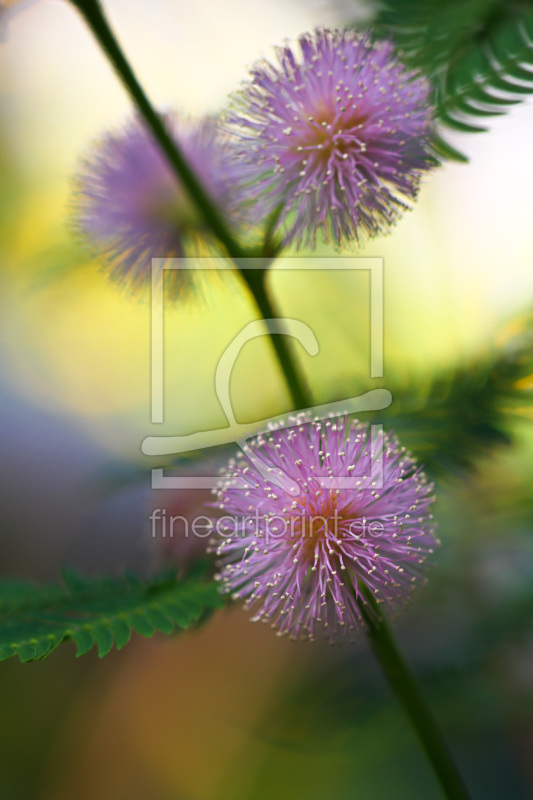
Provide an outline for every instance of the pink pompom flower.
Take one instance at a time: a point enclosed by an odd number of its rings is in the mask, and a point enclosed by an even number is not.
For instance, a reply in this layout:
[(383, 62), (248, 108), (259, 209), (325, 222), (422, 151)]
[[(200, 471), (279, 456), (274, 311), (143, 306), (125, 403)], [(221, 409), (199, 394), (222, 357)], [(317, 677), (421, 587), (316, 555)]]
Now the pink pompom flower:
[(386, 231), (396, 221), (417, 194), (422, 175), (438, 163), (429, 150), (434, 131), (428, 82), (403, 66), (389, 41), (374, 42), (353, 30), (335, 31), (320, 29), (299, 38), (299, 50), (288, 45), (277, 49), (277, 64), (262, 60), (251, 69), (251, 79), (236, 97), (226, 124), (238, 143), (242, 165), (243, 195), (249, 203), (251, 216), (257, 222), (281, 210), (276, 226), (284, 233), (285, 243), (315, 246), (318, 231), (338, 245)]
[[(268, 622), (282, 634), (313, 639), (317, 628), (322, 624), (332, 641), (364, 626), (361, 604), (367, 604), (368, 613), (373, 613), (365, 593), (394, 613), (408, 601), (417, 583), (423, 580), (427, 560), (437, 544), (431, 506), (434, 500), (433, 487), (419, 467), (391, 433), (370, 436), (371, 427), (345, 417), (317, 420), (304, 413), (290, 419), (289, 427), (278, 427), (250, 442), (253, 461), (242, 455), (229, 465), (221, 480), (216, 506), (219, 514), (212, 546), (219, 556), (219, 576), (222, 591), (245, 601), (245, 607), (256, 609), (253, 619)], [(377, 466), (381, 479), (375, 479)]]

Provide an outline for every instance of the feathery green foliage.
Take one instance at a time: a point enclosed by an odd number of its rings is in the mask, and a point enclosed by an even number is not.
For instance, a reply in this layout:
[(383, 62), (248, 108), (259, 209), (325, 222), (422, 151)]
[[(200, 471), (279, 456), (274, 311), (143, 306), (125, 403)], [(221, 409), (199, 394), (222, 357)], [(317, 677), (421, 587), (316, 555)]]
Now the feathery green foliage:
[(87, 578), (70, 571), (64, 571), (63, 585), (38, 586), (28, 583), (5, 580), (0, 582), (0, 661), (16, 655), (24, 662), (47, 657), (62, 641), (73, 640), (77, 646), (77, 656), (85, 654), (96, 644), (100, 658), (107, 654), (115, 643), (118, 650), (129, 641), (132, 630), (148, 638), (158, 631), (171, 634), (177, 626), (185, 629), (208, 610), (222, 605), (216, 584), (201, 577), (192, 577), (177, 581), (175, 574), (169, 573), (147, 580), (141, 580), (132, 575), (122, 578), (105, 577)]
[[(406, 62), (426, 75), (432, 83), (437, 117), (444, 125), (462, 132), (481, 132), (488, 129), (479, 123), (479, 118), (503, 114), (507, 108), (533, 93), (533, 3), (529, 0), (441, 0), (437, 3), (432, 0), (386, 0), (375, 21), (379, 36), (391, 36), (401, 51)], [(439, 154), (449, 158), (466, 159), (440, 138), (435, 144)]]
[(484, 353), (461, 366), (429, 379), (425, 388), (420, 380), (414, 381), (412, 386), (402, 385), (392, 389), (394, 401), (388, 410), (380, 414), (380, 419), (395, 430), (401, 440), (424, 464), (429, 471), (440, 477), (473, 468), (479, 458), (490, 453), (496, 446), (511, 443), (513, 425), (521, 414), (529, 415), (533, 393), (533, 320), (529, 314), (513, 321), (509, 328), (502, 332), (501, 343), (489, 353)]

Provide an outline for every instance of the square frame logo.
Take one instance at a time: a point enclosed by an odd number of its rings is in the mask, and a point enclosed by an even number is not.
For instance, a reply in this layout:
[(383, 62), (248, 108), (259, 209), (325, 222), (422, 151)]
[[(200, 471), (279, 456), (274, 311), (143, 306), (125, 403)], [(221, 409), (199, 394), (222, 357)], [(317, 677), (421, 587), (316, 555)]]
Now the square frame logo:
[[(244, 344), (254, 338), (270, 335), (287, 335), (298, 340), (311, 357), (319, 353), (319, 343), (313, 329), (305, 321), (288, 318), (254, 320), (247, 324), (228, 345), (219, 360), (215, 376), (215, 391), (228, 423), (227, 427), (178, 436), (149, 436), (142, 441), (142, 452), (149, 456), (170, 456), (230, 443), (239, 447), (259, 471), (273, 483), (295, 494), (299, 493), (300, 487), (280, 470), (275, 471), (261, 460), (248, 445), (249, 438), (277, 429), (292, 427), (295, 423), (284, 414), (247, 424), (239, 424), (234, 416), (229, 388), (232, 369)], [(158, 424), (164, 423), (164, 275), (167, 270), (233, 270), (234, 266), (228, 258), (183, 258), (175, 259), (153, 258), (152, 263), (151, 339), (151, 423)], [(384, 369), (384, 265), (381, 257), (288, 258), (277, 259), (276, 269), (304, 271), (362, 270), (370, 272), (370, 378), (382, 378)], [(313, 420), (329, 420), (342, 415), (384, 409), (390, 405), (392, 397), (389, 391), (382, 388), (340, 401), (299, 410), (290, 416), (307, 412)], [(382, 457), (383, 427), (379, 424), (371, 424), (370, 446), (373, 456), (370, 460), (370, 476), (357, 475), (321, 477), (321, 484), (328, 489), (357, 488), (362, 477), (370, 477), (373, 485), (379, 488), (383, 486)], [(209, 489), (219, 486), (221, 476), (166, 476), (162, 468), (153, 468), (152, 473), (152, 489)], [(240, 269), (263, 269), (263, 259), (246, 259), (239, 262)]]

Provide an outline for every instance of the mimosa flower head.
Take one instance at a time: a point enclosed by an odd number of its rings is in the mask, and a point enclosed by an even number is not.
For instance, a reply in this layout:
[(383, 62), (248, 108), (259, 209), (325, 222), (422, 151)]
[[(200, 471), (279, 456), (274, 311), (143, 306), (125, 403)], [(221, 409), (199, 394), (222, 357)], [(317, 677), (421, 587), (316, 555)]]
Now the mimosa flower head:
[[(74, 202), (76, 227), (98, 256), (102, 258), (113, 279), (133, 290), (150, 285), (151, 258), (177, 258), (185, 256), (207, 255), (215, 246), (201, 216), (185, 188), (181, 184), (151, 134), (140, 119), (134, 119), (121, 130), (108, 133), (95, 145), (86, 158), (78, 175)], [(217, 121), (209, 117), (194, 121), (183, 117), (166, 115), (166, 125), (190, 165), (215, 202), (230, 215), (232, 206), (232, 167), (231, 152), (222, 141)], [(170, 270), (171, 278), (178, 281), (177, 289), (184, 289), (195, 271), (189, 270)]]
[[(231, 463), (223, 476), (215, 505), (223, 515), (217, 523), (219, 535), (212, 546), (219, 556), (219, 577), (223, 590), (255, 610), (254, 619), (270, 623), (281, 634), (312, 638), (322, 625), (332, 640), (365, 626), (361, 606), (368, 603), (368, 594), (392, 613), (407, 603), (417, 584), (424, 580), (427, 560), (437, 544), (431, 506), (434, 500), (433, 487), (415, 461), (390, 433), (370, 436), (370, 426), (342, 417), (314, 421), (307, 413), (291, 419), (289, 426), (278, 428), (251, 441), (251, 451), (262, 463), (262, 469), (243, 455)], [(378, 466), (382, 485), (373, 477)]]
[(277, 49), (278, 64), (262, 60), (253, 67), (250, 80), (235, 99), (227, 124), (239, 143), (240, 158), (247, 167), (243, 188), (255, 219), (263, 219), (282, 207), (277, 226), (289, 243), (315, 246), (317, 233), (339, 245), (384, 232), (397, 220), (417, 194), (422, 175), (437, 164), (429, 149), (434, 132), (428, 82), (402, 65), (390, 41), (374, 42), (352, 30), (334, 31), (320, 29), (299, 38), (299, 50), (289, 45)]

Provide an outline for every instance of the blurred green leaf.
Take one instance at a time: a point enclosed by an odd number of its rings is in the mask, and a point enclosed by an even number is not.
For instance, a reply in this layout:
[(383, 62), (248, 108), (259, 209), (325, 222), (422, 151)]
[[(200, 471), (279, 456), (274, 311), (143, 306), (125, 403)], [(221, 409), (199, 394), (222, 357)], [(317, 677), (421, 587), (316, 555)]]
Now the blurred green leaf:
[(387, 386), (392, 392), (394, 400), (389, 409), (374, 416), (396, 432), (403, 444), (415, 454), (434, 475), (442, 477), (472, 469), (481, 457), (488, 455), (498, 446), (512, 443), (513, 429), (521, 415), (532, 418), (531, 411), (533, 392), (533, 319), (529, 314), (513, 321), (501, 334), (499, 345), (466, 362), (462, 366), (444, 371), (430, 378), (415, 377), (411, 380), (388, 381)]
[[(433, 86), (437, 119), (446, 126), (465, 133), (483, 132), (488, 129), (475, 123), (475, 117), (501, 115), (510, 106), (533, 92), (533, 5), (531, 0), (442, 0), (437, 4), (430, 0), (384, 0), (375, 20), (376, 30), (379, 36), (393, 37), (406, 63), (429, 78)], [(440, 139), (436, 147), (437, 154), (452, 158), (457, 158), (457, 153), (450, 145), (445, 153)]]

